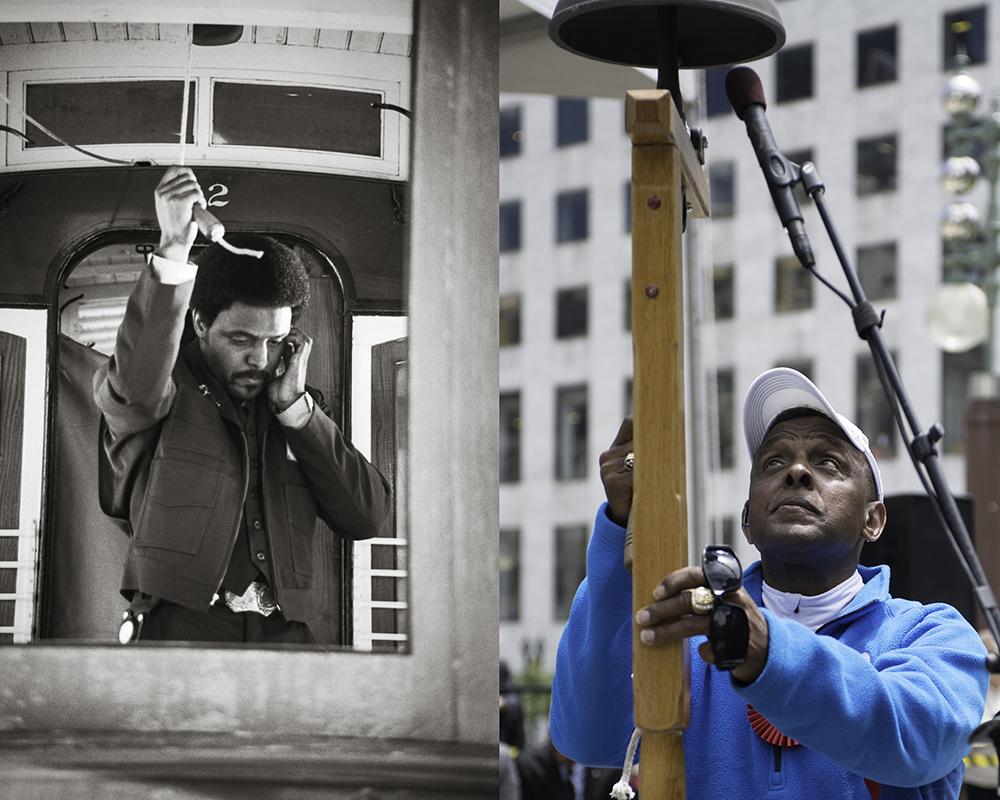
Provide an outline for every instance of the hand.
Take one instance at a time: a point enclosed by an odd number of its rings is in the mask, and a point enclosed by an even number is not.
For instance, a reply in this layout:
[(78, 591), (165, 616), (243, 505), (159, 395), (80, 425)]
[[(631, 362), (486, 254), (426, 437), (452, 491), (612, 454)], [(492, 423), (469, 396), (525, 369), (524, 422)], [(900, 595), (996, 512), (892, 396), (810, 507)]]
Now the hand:
[(156, 254), (174, 261), (187, 262), (191, 247), (197, 234), (197, 227), (192, 217), (192, 210), (195, 205), (205, 207), (206, 202), (200, 186), (191, 168), (172, 166), (163, 175), (154, 193), (156, 213), (161, 232), (160, 242)]
[(300, 398), (305, 392), (307, 364), (313, 339), (293, 326), (284, 340), (284, 351), (274, 378), (267, 387), (268, 398), (275, 412), (279, 413), (285, 410)]
[[(644, 644), (655, 646), (699, 635), (709, 636), (710, 616), (692, 614), (689, 590), (706, 584), (700, 566), (689, 566), (669, 573), (653, 591), (653, 602), (636, 613), (636, 621), (640, 628), (640, 641)], [(732, 670), (733, 677), (744, 683), (751, 683), (759, 676), (767, 661), (769, 639), (767, 622), (745, 589), (741, 587), (738, 591), (725, 594), (725, 601), (743, 608), (747, 614), (750, 630), (749, 646), (744, 662)], [(703, 642), (698, 649), (700, 657), (709, 664), (714, 663), (710, 642)]]
[(631, 505), (633, 492), (633, 482), (632, 471), (624, 467), (624, 457), (633, 450), (632, 432), (633, 421), (631, 416), (626, 416), (621, 425), (610, 447), (600, 455), (600, 473), (608, 503), (608, 513), (610, 518), (622, 527), (626, 526)]

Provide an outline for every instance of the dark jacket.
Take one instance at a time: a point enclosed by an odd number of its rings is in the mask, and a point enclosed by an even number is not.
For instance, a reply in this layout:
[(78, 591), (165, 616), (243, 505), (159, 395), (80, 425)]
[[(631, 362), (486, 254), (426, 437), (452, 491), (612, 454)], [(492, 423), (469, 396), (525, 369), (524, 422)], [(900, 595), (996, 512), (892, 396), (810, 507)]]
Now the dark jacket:
[[(193, 280), (176, 286), (161, 284), (147, 267), (132, 294), (111, 361), (94, 376), (95, 398), (107, 422), (101, 446), (112, 484), (101, 500), (106, 512), (129, 521), (132, 535), (121, 588), (127, 597), (136, 589), (196, 610), (207, 610), (229, 565), (248, 488), (251, 454), (236, 412), (226, 392), (203, 363), (197, 341), (178, 351)], [(285, 428), (269, 410), (260, 415), (261, 486), (271, 557), (272, 582), (277, 601), (287, 619), (303, 621), (313, 615), (313, 534), (317, 515), (348, 539), (376, 536), (391, 513), (391, 494), (384, 477), (349, 443), (337, 426), (317, 405), (308, 423), (300, 430)]]

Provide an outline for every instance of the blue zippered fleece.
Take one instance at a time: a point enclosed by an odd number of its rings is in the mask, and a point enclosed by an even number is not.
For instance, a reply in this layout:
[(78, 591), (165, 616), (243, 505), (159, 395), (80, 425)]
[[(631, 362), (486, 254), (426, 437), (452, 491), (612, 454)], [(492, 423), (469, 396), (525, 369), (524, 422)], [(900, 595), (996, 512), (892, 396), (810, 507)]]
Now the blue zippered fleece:
[[(752, 684), (743, 685), (703, 661), (695, 650), (705, 637), (691, 639), (691, 721), (684, 734), (687, 797), (693, 800), (724, 800), (757, 798), (799, 800), (871, 800), (864, 778), (881, 784), (880, 800), (958, 798), (963, 771), (962, 758), (969, 751), (968, 736), (981, 720), (988, 680), (984, 647), (977, 633), (954, 608), (944, 604), (925, 605), (888, 596), (889, 567), (858, 567), (866, 585), (838, 617), (814, 633), (804, 626), (761, 609), (769, 625), (769, 654), (764, 670)], [(552, 741), (563, 754), (590, 766), (621, 766), (633, 727), (631, 669), (631, 577), (622, 566), (624, 530), (607, 517), (605, 503), (599, 511), (588, 551), (588, 575), (577, 591), (558, 649), (550, 722)], [(779, 752), (753, 732), (747, 718), (748, 703), (801, 746)], [(744, 587), (760, 606), (762, 573), (758, 561), (744, 572)]]

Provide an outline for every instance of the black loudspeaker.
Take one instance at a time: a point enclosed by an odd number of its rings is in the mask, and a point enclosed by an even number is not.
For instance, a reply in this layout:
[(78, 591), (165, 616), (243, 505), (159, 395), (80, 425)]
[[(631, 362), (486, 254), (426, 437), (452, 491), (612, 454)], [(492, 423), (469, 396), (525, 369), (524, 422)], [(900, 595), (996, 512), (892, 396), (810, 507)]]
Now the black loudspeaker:
[[(953, 606), (975, 627), (976, 623), (976, 606), (971, 586), (945, 531), (927, 495), (886, 496), (887, 521), (885, 530), (877, 542), (864, 544), (859, 563), (869, 566), (887, 564), (891, 569), (890, 591), (893, 596), (926, 603), (943, 602)], [(957, 502), (960, 513), (974, 541), (972, 497), (957, 497)]]

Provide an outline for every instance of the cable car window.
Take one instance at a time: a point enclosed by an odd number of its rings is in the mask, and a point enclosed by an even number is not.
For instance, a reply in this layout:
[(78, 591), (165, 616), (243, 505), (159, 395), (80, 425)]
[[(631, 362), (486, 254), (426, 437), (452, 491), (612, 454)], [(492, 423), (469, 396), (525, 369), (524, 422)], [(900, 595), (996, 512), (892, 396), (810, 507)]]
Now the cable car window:
[(408, 412), (407, 393), (406, 318), (390, 316), (356, 316), (352, 326), (352, 439), (380, 470), (393, 488), (393, 512), (391, 524), (377, 537), (353, 542), (353, 649), (377, 652), (409, 652), (409, 572), (407, 560), (407, 485), (405, 468)]
[(213, 111), (212, 144), (291, 148), (374, 156), (381, 155), (381, 110), (372, 106), (383, 102), (381, 94), (315, 87), (215, 81), (212, 102)]
[[(72, 132), (73, 144), (137, 144), (178, 143), (179, 110), (182, 106), (183, 80), (117, 81), (30, 83), (26, 85), (26, 112), (55, 132)], [(61, 145), (33, 125), (26, 131), (32, 142), (24, 145), (29, 148), (56, 147)], [(195, 81), (190, 82), (187, 142), (194, 142), (196, 94)]]
[(34, 619), (34, 598), (37, 576), (34, 568), (38, 551), (39, 524), (42, 517), (42, 476), (44, 468), (44, 415), (37, 412), (45, 407), (46, 389), (46, 311), (37, 309), (2, 308), (0, 312), (0, 451), (0, 643), (30, 641)]

